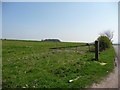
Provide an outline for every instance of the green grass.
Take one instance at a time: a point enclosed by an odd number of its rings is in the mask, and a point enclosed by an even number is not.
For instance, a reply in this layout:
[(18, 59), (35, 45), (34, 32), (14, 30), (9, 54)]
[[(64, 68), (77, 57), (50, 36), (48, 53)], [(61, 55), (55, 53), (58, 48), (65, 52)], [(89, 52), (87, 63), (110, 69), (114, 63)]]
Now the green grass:
[[(108, 63), (104, 66), (100, 65), (99, 63), (93, 60), (94, 58), (94, 52), (89, 52), (89, 48), (84, 44), (86, 43), (70, 43), (60, 42), (62, 43), (54, 42), (43, 42), (27, 41), (3, 40), (2, 43), (2, 63), (3, 65), (2, 70), (3, 80), (2, 82), (3, 88), (17, 88), (15, 87), (22, 88), (24, 87), (29, 88), (82, 88), (89, 87), (93, 83), (98, 82), (110, 72), (112, 71), (114, 66), (113, 61), (115, 54), (114, 50), (113, 48), (107, 49), (107, 50), (100, 53), (99, 62), (103, 62)], [(48, 48), (61, 47), (69, 47), (71, 46), (80, 46), (76, 48), (72, 47), (73, 48), (54, 49), (50, 49)], [(80, 78), (70, 83), (68, 82), (69, 80), (77, 78), (78, 77)]]

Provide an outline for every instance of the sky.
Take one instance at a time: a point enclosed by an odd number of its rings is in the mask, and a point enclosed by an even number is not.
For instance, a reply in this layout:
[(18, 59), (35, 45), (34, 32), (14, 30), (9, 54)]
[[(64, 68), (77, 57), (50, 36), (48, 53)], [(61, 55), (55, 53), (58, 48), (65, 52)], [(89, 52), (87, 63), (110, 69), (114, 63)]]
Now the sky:
[(59, 39), (62, 41), (67, 42), (94, 42), (99, 36), (99, 34), (107, 30), (113, 31), (114, 33), (113, 42), (116, 43), (118, 42), (118, 3), (116, 2), (3, 2), (2, 5), (2, 38), (12, 39), (37, 40), (52, 38)]

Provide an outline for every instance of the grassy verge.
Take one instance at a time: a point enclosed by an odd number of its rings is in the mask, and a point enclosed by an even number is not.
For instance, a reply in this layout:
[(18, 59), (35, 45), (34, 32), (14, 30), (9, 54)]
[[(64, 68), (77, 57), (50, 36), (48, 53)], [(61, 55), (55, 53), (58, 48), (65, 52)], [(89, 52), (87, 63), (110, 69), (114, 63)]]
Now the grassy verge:
[[(88, 47), (83, 43), (56, 43), (48, 42), (50, 43), (44, 42), (36, 42), (26, 41), (28, 42), (22, 41), (13, 41), (5, 40), (7, 41), (3, 41), (2, 51), (3, 73), (3, 79), (2, 84), (3, 82), (3, 88), (17, 88), (15, 87), (22, 88), (82, 88), (90, 86), (91, 84), (99, 81), (100, 80), (110, 72), (112, 71), (114, 66), (113, 61), (115, 55), (114, 50), (115, 49), (111, 48), (107, 50), (100, 53), (100, 57), (98, 62), (93, 61), (94, 57), (94, 53), (93, 52), (89, 52)], [(71, 46), (80, 46), (76, 48), (69, 48), (59, 49), (53, 50), (48, 48), (59, 47), (68, 47)], [(107, 64), (103, 66), (98, 63), (101, 62), (107, 63)], [(74, 80), (73, 82), (69, 82), (69, 80)]]

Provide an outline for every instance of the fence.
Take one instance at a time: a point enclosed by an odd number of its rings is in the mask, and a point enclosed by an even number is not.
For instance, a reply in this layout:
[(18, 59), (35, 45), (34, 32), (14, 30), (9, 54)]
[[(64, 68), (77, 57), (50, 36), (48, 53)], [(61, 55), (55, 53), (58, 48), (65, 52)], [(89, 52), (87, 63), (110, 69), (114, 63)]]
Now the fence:
[(95, 60), (98, 60), (99, 58), (99, 43), (96, 39), (95, 43), (90, 43), (88, 44), (87, 42), (87, 44), (89, 48), (90, 53), (91, 52), (95, 52)]

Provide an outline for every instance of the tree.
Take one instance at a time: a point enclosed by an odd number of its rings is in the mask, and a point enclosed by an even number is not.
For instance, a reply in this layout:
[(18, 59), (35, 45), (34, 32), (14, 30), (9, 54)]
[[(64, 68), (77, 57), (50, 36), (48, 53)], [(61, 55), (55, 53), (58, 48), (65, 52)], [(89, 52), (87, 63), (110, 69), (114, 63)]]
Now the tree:
[(99, 46), (99, 50), (102, 51), (106, 49), (106, 48), (110, 48), (112, 45), (111, 41), (110, 40), (107, 36), (103, 36), (103, 35), (99, 37), (98, 36)]
[(44, 40), (41, 41), (48, 42), (62, 42), (58, 39), (46, 39)]
[(114, 35), (113, 31), (107, 30), (108, 31), (103, 31), (105, 32), (99, 34), (102, 36), (107, 36), (111, 42), (113, 42), (112, 39), (113, 39), (113, 35)]

